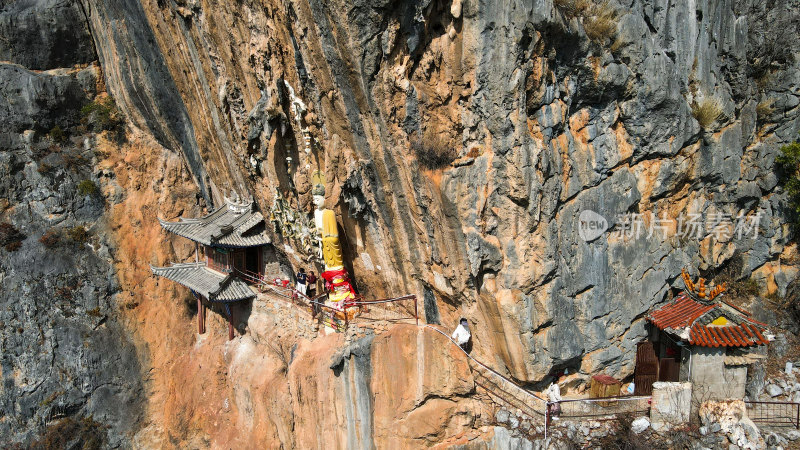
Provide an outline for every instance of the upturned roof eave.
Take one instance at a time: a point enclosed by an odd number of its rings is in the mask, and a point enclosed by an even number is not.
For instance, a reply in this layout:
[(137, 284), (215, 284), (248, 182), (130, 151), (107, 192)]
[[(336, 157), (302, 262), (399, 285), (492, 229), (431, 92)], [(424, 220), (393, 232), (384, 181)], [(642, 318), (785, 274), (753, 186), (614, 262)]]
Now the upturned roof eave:
[[(202, 295), (212, 302), (228, 303), (250, 299), (256, 296), (243, 281), (230, 274), (225, 274), (210, 269), (203, 263), (178, 263), (168, 267), (157, 267), (150, 265), (151, 272), (158, 276), (166, 278)], [(199, 275), (205, 280), (210, 276), (215, 278), (216, 286), (209, 287), (193, 282), (191, 271), (195, 275)]]
[[(242, 236), (265, 219), (258, 211), (253, 211), (237, 214), (234, 219), (221, 224), (214, 222), (229, 213), (226, 206), (222, 207), (202, 219), (182, 219), (178, 222), (170, 222), (158, 218), (160, 224), (166, 231), (204, 245), (222, 248), (250, 248), (270, 244), (271, 240), (263, 233), (259, 236)], [(226, 233), (219, 233), (223, 227), (231, 227), (230, 231)], [(243, 242), (230, 242), (239, 240)]]

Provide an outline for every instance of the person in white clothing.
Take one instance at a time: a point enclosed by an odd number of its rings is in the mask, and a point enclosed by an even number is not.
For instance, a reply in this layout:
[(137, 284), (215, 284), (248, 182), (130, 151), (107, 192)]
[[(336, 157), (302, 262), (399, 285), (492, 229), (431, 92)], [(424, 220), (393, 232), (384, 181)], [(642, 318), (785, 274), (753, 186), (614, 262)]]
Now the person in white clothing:
[(304, 268), (300, 268), (298, 272), (295, 277), (297, 281), (296, 286), (296, 290), (300, 293), (305, 296), (307, 291), (307, 275)]
[(560, 393), (560, 387), (557, 383), (551, 383), (549, 387), (547, 388), (545, 392), (547, 396), (549, 401), (554, 402), (559, 402), (563, 399)]
[(549, 416), (555, 420), (558, 420), (558, 416), (561, 412), (560, 402), (562, 401), (562, 397), (560, 393), (560, 388), (559, 383), (563, 381), (568, 370), (565, 369), (564, 373), (562, 374), (546, 389), (545, 393), (549, 401)]
[(452, 338), (463, 350), (467, 351), (469, 342), (471, 338), (471, 335), (468, 324), (467, 319), (461, 318), (459, 324), (453, 333)]

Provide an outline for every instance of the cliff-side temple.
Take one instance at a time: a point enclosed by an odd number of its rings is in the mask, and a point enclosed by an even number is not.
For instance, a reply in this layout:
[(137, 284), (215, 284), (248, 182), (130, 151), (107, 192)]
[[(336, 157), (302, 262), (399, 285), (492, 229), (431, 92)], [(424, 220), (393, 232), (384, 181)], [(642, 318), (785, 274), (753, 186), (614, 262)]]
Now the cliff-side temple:
[(703, 277), (695, 284), (684, 269), (682, 276), (686, 289), (673, 300), (651, 312), (646, 319), (652, 326), (648, 340), (640, 343), (637, 351), (636, 384), (637, 394), (651, 394), (654, 381), (665, 381), (669, 382), (690, 381), (694, 386), (693, 395), (704, 400), (744, 399), (748, 366), (765, 357), (764, 346), (768, 345), (766, 324), (754, 319), (750, 313), (724, 299), (726, 284), (719, 284), (708, 290)]
[(168, 267), (150, 267), (153, 273), (176, 282), (190, 289), (197, 298), (198, 310), (198, 333), (204, 333), (206, 303), (223, 306), (228, 317), (229, 339), (233, 339), (233, 313), (232, 304), (254, 298), (256, 294), (239, 275), (262, 277), (265, 266), (265, 249), (271, 242), (265, 231), (265, 221), (261, 213), (255, 210), (253, 202), (243, 202), (226, 198), (225, 204), (200, 219), (181, 219), (177, 222), (158, 221), (165, 230), (191, 240), (195, 243), (195, 262), (174, 264)]

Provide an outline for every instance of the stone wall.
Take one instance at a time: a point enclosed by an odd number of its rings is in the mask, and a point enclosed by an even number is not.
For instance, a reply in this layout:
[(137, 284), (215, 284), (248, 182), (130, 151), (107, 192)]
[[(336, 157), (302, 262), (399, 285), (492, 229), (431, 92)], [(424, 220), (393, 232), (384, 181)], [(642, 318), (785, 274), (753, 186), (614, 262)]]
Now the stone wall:
[(690, 379), (694, 387), (693, 392), (693, 402), (698, 405), (705, 401), (714, 400), (740, 399), (744, 398), (745, 393), (747, 366), (725, 366), (724, 361), (726, 353), (726, 347), (713, 348), (709, 347), (693, 347), (691, 356)]
[(693, 392), (693, 384), (686, 382), (657, 382), (653, 384), (652, 401), (650, 413), (651, 424), (654, 430), (659, 431), (665, 431), (683, 426), (689, 423), (690, 415), (692, 411)]

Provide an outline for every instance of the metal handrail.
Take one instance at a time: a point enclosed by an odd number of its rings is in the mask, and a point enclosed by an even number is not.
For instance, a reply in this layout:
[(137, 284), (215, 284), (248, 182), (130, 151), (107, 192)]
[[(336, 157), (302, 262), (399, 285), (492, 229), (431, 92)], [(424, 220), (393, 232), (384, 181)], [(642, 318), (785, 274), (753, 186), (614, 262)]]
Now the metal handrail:
[(416, 295), (410, 294), (403, 296), (399, 297), (382, 299), (374, 300), (365, 300), (353, 302), (349, 303), (349, 305), (356, 305), (354, 306), (363, 305), (368, 305), (382, 303), (388, 303), (400, 301), (404, 300), (408, 300), (416, 298)]
[(585, 402), (591, 402), (614, 401), (625, 401), (644, 400), (648, 400), (652, 399), (652, 396), (636, 396), (630, 395), (626, 396), (622, 395), (620, 396), (599, 397), (595, 398), (571, 399), (563, 399), (553, 403)]
[(516, 387), (527, 395), (531, 396), (537, 400), (546, 404), (548, 402), (532, 392), (525, 389), (512, 380), (504, 376), (485, 364), (476, 359), (469, 354), (448, 335), (439, 329), (430, 324), (426, 324), (423, 326), (433, 330), (443, 335), (449, 340), (471, 360), (483, 368), (489, 371), (498, 377)]
[(747, 404), (775, 404), (796, 405), (800, 405), (800, 403), (791, 401), (757, 401), (745, 400), (743, 401)]
[[(262, 281), (264, 286), (268, 287), (277, 294), (291, 299), (300, 298), (304, 300), (309, 306), (313, 305), (317, 305), (324, 309), (337, 312), (341, 312), (345, 314), (345, 321), (348, 322), (347, 313), (347, 309), (379, 304), (397, 302), (407, 300), (414, 300), (414, 318), (418, 326), (419, 322), (417, 300), (416, 295), (412, 294), (400, 297), (374, 300), (363, 300), (352, 302), (346, 302), (341, 310), (331, 307), (318, 300), (329, 295), (325, 293), (320, 294), (313, 298), (313, 299), (291, 287), (286, 287), (276, 286), (265, 281)], [(291, 296), (284, 294), (285, 290), (291, 292)]]
[(754, 422), (767, 423), (778, 425), (784, 425), (789, 424), (800, 430), (800, 403), (787, 401), (754, 401), (744, 400), (746, 408), (756, 409), (756, 406), (764, 405), (768, 408), (766, 412), (759, 410), (759, 414), (749, 418)]
[(247, 280), (256, 284), (264, 284), (267, 282), (263, 279), (257, 273), (245, 270), (242, 270), (235, 268), (232, 270), (239, 276)]

